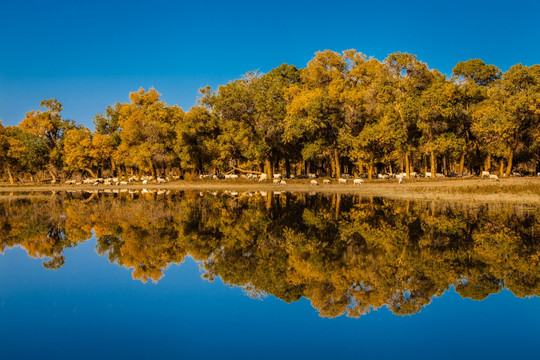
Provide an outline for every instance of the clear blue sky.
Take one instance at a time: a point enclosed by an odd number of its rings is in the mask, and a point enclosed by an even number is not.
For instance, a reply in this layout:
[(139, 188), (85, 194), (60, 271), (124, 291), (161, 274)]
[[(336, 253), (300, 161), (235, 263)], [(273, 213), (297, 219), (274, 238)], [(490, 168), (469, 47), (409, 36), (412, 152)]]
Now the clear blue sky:
[(390, 53), (397, 51), (414, 53), (431, 67), (448, 74), (458, 61), (479, 58), (504, 70), (517, 63), (528, 65), (540, 63), (540, 2), (515, 0), (511, 1), (365, 1), (163, 1), (16, 1), (0, 0), (0, 118), (5, 125), (15, 125), (23, 119), (26, 112), (38, 108), (41, 99), (55, 97), (64, 105), (64, 116), (93, 128), (92, 117), (111, 103), (128, 101), (129, 91), (155, 86), (169, 105), (177, 104), (187, 111), (196, 102), (198, 89), (206, 85), (217, 86), (238, 77), (250, 70), (267, 71), (285, 62), (303, 68), (316, 51), (327, 49), (338, 51), (352, 48), (382, 60)]

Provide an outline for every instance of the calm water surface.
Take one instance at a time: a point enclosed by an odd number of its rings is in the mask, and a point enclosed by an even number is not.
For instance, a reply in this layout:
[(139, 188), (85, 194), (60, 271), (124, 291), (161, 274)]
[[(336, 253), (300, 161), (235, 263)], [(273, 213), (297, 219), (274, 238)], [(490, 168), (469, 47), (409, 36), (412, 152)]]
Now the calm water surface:
[(333, 358), (392, 359), (445, 358), (450, 359), (539, 358), (540, 320), (540, 209), (522, 206), (419, 203), (340, 195), (303, 194), (181, 192), (175, 193), (85, 193), (81, 192), (0, 197), (0, 359), (72, 359), (119, 358), (238, 359), (242, 358), (319, 359)]

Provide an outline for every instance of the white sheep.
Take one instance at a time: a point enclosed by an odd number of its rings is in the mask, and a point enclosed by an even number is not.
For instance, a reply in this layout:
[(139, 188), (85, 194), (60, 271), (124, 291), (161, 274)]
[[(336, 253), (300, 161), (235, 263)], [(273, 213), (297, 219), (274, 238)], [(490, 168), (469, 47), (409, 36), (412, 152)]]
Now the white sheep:
[(320, 184), (316, 181), (318, 180), (312, 180), (311, 179), (310, 184), (316, 186)]
[(339, 178), (338, 181), (338, 183), (343, 184), (347, 184), (347, 179), (341, 178)]
[(357, 178), (353, 180), (353, 185), (360, 185), (364, 183), (364, 180), (362, 179)]

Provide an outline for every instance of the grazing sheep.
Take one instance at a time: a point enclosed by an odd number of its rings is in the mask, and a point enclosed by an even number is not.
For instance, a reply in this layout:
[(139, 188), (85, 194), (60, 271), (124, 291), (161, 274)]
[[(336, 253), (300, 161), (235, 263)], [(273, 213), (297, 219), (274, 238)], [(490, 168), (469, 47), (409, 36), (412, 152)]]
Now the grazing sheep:
[(281, 179), (282, 177), (282, 175), (278, 173), (274, 174), (273, 173), (273, 178), (276, 179)]
[(119, 185), (126, 186), (124, 185), (128, 185), (128, 182), (126, 181), (123, 181), (119, 182)]
[(347, 184), (347, 179), (341, 178), (339, 178), (338, 181), (339, 184)]
[(320, 184), (316, 181), (318, 180), (311, 180), (310, 183), (311, 185), (315, 185), (315, 186)]
[(284, 186), (286, 186), (288, 184), (284, 181), (286, 180), (281, 180), (279, 183), (279, 185)]
[(147, 181), (146, 179), (142, 181), (143, 186), (144, 185), (147, 185), (148, 183), (148, 179)]
[(323, 184), (331, 184), (331, 180), (327, 179), (324, 179), (323, 182)]
[(362, 179), (357, 178), (353, 180), (353, 185), (360, 185), (364, 183), (364, 180)]
[(482, 171), (481, 175), (482, 179), (483, 177), (487, 177), (489, 178), (490, 176), (490, 172), (488, 171)]
[(445, 178), (445, 175), (442, 173), (436, 173), (436, 177), (439, 178)]
[(496, 182), (500, 181), (499, 177), (497, 175), (493, 174), (489, 176), (489, 179), (492, 181), (498, 181)]
[(166, 180), (162, 178), (158, 177), (157, 179), (157, 183), (159, 184), (164, 183), (166, 183)]
[(426, 172), (425, 175), (426, 178), (432, 178), (432, 173), (430, 172)]
[(404, 178), (403, 177), (399, 177), (398, 183), (401, 184), (403, 183)]
[(264, 182), (268, 180), (267, 175), (265, 174), (261, 174), (259, 180), (257, 181), (262, 182)]
[(95, 186), (99, 185), (99, 181), (95, 181), (93, 184), (93, 186)]

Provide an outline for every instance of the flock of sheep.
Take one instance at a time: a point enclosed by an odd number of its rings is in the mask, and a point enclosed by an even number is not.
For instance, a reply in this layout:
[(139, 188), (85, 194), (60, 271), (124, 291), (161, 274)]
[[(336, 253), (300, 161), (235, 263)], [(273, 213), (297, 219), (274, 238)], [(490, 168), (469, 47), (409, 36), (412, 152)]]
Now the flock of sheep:
[[(71, 185), (92, 185), (97, 186), (101, 184), (108, 186), (115, 185), (122, 186), (139, 183), (143, 185), (152, 184), (165, 184), (171, 180), (169, 177), (139, 176), (131, 176), (127, 180), (116, 177), (110, 178), (100, 178), (80, 180), (67, 180), (64, 184)], [(213, 180), (224, 179), (233, 180), (237, 179), (256, 180), (259, 182), (269, 182), (268, 174), (257, 174), (249, 173), (240, 175), (235, 174), (215, 175), (199, 175), (199, 179), (206, 180)], [(384, 180), (397, 179), (399, 184), (403, 183), (406, 178), (406, 173), (400, 173), (398, 174), (377, 174), (376, 179)], [(429, 178), (446, 178), (445, 174), (427, 172), (424, 174), (418, 174), (415, 172), (410, 172), (410, 178), (416, 178), (420, 177)], [(290, 175), (291, 179), (300, 179), (305, 178), (310, 179), (310, 185), (316, 186), (320, 184), (315, 173), (305, 175)], [(272, 181), (274, 185), (286, 186), (287, 182), (283, 178), (281, 174), (274, 174)], [(500, 181), (499, 176), (486, 171), (481, 171), (481, 178), (488, 178), (492, 181)], [(349, 174), (342, 174), (342, 176), (336, 180), (338, 184), (344, 185), (348, 184), (351, 177)], [(361, 185), (365, 182), (363, 178), (354, 178), (352, 181), (353, 185)], [(328, 179), (323, 179), (321, 184), (325, 185), (332, 184), (332, 180)], [(520, 177), (520, 173), (511, 174), (516, 177)], [(174, 176), (172, 180), (180, 180), (178, 176)], [(55, 179), (50, 183), (55, 184)], [(540, 177), (540, 172), (536, 175)]]
[[(139, 182), (145, 185), (153, 183), (160, 184), (166, 183), (171, 179), (159, 177), (155, 178), (155, 180), (153, 176), (143, 176), (139, 177), (133, 176), (126, 181), (117, 177), (109, 178), (105, 178), (85, 179), (81, 181), (73, 180), (69, 180), (65, 181), (65, 184), (70, 185), (90, 185), (97, 186), (101, 184), (108, 186), (115, 185), (119, 186), (123, 186), (127, 185), (131, 183), (135, 183)], [(50, 183), (54, 184), (57, 182), (53, 179)]]

